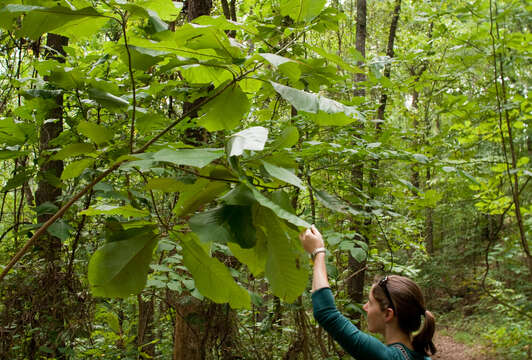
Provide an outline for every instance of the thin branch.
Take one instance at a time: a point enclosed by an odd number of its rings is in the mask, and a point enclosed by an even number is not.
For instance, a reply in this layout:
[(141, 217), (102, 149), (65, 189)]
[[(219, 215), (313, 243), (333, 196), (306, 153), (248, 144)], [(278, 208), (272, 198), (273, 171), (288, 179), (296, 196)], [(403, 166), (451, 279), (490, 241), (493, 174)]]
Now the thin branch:
[[(165, 228), (168, 232), (169, 227), (168, 223), (165, 222), (162, 218), (158, 210), (157, 204), (152, 190), (150, 189), (149, 191), (150, 193), (153, 205), (156, 215), (160, 222)], [(143, 179), (146, 185), (148, 183), (148, 179), (146, 177), (139, 169), (135, 168), (134, 168), (140, 175)]]
[(120, 13), (122, 20), (120, 24), (122, 29), (124, 39), (124, 43), (126, 50), (128, 58), (128, 68), (132, 90), (132, 110), (130, 130), (130, 153), (133, 153), (134, 139), (135, 128), (136, 106), (136, 88), (132, 66), (132, 59), (130, 50), (127, 39), (126, 27), (127, 25), (127, 17), (126, 19), (127, 12)]

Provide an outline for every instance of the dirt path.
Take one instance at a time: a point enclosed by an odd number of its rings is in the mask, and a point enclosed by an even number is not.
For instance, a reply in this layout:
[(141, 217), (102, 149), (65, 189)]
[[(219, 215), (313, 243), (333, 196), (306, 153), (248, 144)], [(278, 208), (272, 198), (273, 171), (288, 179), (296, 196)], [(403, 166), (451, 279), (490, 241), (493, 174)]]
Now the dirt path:
[(480, 347), (469, 347), (454, 340), (451, 336), (436, 334), (434, 342), (438, 352), (430, 359), (437, 360), (492, 360), (493, 358), (488, 356), (482, 352)]

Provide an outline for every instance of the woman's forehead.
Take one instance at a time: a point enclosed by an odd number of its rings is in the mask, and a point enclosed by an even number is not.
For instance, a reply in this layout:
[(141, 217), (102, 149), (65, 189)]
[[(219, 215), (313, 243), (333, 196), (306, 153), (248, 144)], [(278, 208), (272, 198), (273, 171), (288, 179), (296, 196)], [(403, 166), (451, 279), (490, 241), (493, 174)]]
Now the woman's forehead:
[(373, 293), (375, 286), (375, 284), (373, 284), (371, 288), (368, 296), (370, 300), (375, 300)]

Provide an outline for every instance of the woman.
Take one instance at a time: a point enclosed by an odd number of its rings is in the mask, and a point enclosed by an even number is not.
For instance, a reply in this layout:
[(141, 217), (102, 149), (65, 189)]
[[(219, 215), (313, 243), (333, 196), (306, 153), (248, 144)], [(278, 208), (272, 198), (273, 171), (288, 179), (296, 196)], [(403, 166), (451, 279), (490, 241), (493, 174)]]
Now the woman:
[[(424, 300), (420, 288), (410, 279), (395, 275), (386, 276), (372, 286), (368, 302), (362, 307), (367, 313), (368, 328), (370, 332), (384, 335), (385, 345), (373, 336), (363, 333), (346, 318), (339, 313), (335, 306), (333, 296), (328, 281), (325, 263), (325, 251), (323, 238), (319, 231), (313, 226), (300, 234), (300, 240), (305, 250), (314, 257), (314, 265), (312, 287), (312, 298), (315, 318), (318, 322), (350, 355), (359, 360), (430, 360), (428, 355), (437, 352), (431, 338), (434, 334), (435, 324), (434, 318), (431, 312), (425, 310)], [(425, 317), (422, 329), (413, 337), (413, 333), (420, 328), (422, 321), (421, 316)]]

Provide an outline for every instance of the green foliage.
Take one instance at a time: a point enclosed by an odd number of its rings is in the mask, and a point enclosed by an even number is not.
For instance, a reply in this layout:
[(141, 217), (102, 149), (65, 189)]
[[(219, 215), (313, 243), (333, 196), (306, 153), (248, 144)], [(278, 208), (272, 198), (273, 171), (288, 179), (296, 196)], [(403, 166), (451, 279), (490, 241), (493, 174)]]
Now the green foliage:
[(198, 290), (213, 301), (219, 303), (229, 303), (232, 308), (250, 308), (250, 294), (236, 283), (227, 269), (221, 262), (214, 258), (210, 257), (203, 247), (191, 235), (182, 239), (183, 253), (183, 263), (189, 270), (194, 278)]
[(122, 232), (123, 236), (113, 238), (113, 241), (107, 243), (98, 249), (92, 256), (89, 263), (88, 272), (88, 279), (91, 287), (91, 291), (94, 296), (111, 297), (127, 297), (132, 294), (140, 292), (145, 286), (149, 263), (151, 262), (153, 250), (157, 243), (157, 236), (154, 232), (153, 226), (147, 226), (135, 230), (134, 232)]

